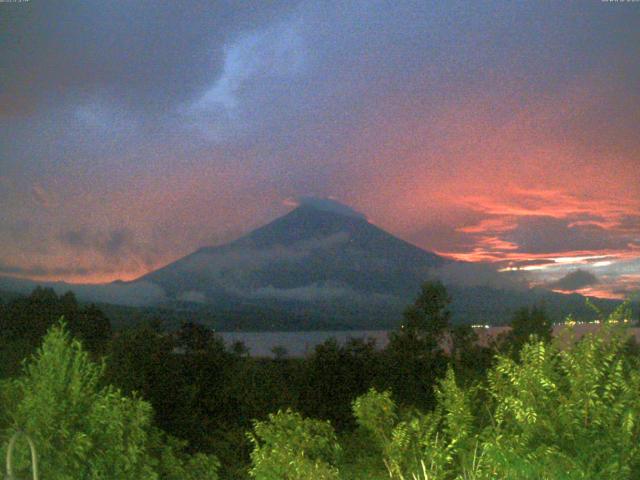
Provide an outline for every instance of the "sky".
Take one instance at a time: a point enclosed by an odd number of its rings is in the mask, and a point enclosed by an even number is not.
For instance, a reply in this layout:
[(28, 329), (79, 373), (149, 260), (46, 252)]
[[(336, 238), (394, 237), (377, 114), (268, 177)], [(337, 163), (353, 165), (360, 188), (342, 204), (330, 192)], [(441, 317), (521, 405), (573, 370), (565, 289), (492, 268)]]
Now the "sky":
[(225, 243), (291, 210), (299, 197), (333, 198), (364, 214), (371, 222), (416, 245), (459, 260), (487, 262), (500, 269), (525, 271), (532, 284), (546, 284), (558, 290), (621, 298), (640, 289), (640, 1), (473, 2), (358, 2), (119, 1), (43, 2), (32, 0), (0, 5), (0, 274), (36, 279), (91, 283), (133, 279), (204, 246)]

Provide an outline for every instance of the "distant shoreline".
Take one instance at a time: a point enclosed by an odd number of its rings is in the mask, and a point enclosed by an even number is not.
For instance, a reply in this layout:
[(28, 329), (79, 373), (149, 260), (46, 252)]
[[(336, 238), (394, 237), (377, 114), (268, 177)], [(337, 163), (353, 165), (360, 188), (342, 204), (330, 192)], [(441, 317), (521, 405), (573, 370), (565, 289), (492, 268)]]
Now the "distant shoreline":
[[(276, 347), (285, 347), (288, 358), (301, 358), (313, 352), (316, 346), (331, 338), (335, 338), (339, 345), (343, 345), (350, 339), (374, 340), (377, 349), (384, 349), (388, 343), (388, 334), (394, 330), (330, 330), (326, 331), (222, 331), (215, 331), (229, 345), (239, 341), (244, 343), (252, 357), (274, 357), (272, 349)], [(478, 343), (482, 346), (488, 346), (497, 336), (510, 330), (510, 326), (477, 326), (473, 329), (478, 335)], [(576, 340), (586, 334), (595, 332), (603, 325), (599, 323), (578, 323), (572, 327)], [(628, 331), (640, 344), (640, 327), (628, 327)], [(567, 324), (555, 324), (553, 328), (553, 335), (556, 336), (568, 326)], [(448, 352), (449, 346), (445, 340), (444, 350)]]

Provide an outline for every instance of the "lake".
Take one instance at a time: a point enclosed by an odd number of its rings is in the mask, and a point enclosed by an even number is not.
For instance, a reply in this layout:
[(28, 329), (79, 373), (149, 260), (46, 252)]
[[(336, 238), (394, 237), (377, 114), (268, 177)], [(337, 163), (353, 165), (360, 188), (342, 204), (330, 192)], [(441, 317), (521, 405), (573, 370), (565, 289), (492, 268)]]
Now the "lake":
[[(377, 348), (384, 348), (388, 343), (388, 330), (360, 330), (358, 331), (315, 331), (259, 332), (215, 332), (224, 339), (226, 344), (230, 345), (237, 341), (243, 342), (248, 349), (251, 356), (258, 357), (273, 357), (272, 348), (280, 346), (286, 348), (288, 357), (303, 357), (313, 352), (316, 346), (333, 337), (342, 345), (346, 343), (349, 338), (375, 339)], [(509, 329), (509, 327), (501, 326), (475, 327), (475, 331), (478, 335), (479, 344), (486, 346), (490, 343), (491, 339)], [(590, 324), (579, 324), (574, 327), (575, 337), (579, 338), (588, 333), (594, 333), (600, 328), (600, 324), (594, 322)], [(640, 342), (640, 328), (629, 328), (628, 333), (636, 337), (636, 341)], [(566, 327), (560, 323), (553, 327), (554, 336), (559, 334)], [(446, 340), (442, 346), (446, 351), (449, 347)]]
[(279, 346), (286, 348), (288, 357), (303, 357), (309, 353), (313, 352), (316, 346), (333, 337), (341, 344), (346, 343), (349, 338), (375, 339), (378, 348), (383, 348), (388, 344), (387, 330), (363, 330), (361, 331), (326, 331), (248, 332), (215, 332), (224, 339), (226, 344), (230, 345), (237, 341), (243, 342), (248, 349), (251, 356), (260, 357), (273, 357), (272, 348)]

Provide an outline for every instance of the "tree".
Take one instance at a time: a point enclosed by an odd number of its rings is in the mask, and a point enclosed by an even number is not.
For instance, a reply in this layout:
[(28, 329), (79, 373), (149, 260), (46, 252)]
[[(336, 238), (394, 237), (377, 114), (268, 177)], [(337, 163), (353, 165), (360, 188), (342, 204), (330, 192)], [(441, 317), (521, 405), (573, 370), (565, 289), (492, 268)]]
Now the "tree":
[(424, 344), (426, 348), (432, 350), (437, 348), (444, 334), (448, 331), (449, 327), (451, 313), (448, 308), (451, 302), (451, 299), (442, 283), (438, 281), (428, 281), (421, 286), (421, 290), (414, 303), (407, 308), (404, 313), (405, 321), (401, 327), (401, 333), (413, 337)]
[(72, 335), (83, 340), (87, 349), (97, 355), (102, 354), (111, 335), (110, 322), (99, 309), (94, 306), (84, 308), (79, 305), (73, 293), (69, 291), (60, 297), (50, 288), (36, 287), (29, 296), (14, 298), (3, 309), (0, 320), (0, 378), (19, 374), (21, 360), (34, 352), (49, 328), (56, 323), (59, 318), (63, 316)]
[(90, 304), (82, 310), (80, 316), (81, 320), (79, 330), (79, 335), (87, 349), (100, 353), (105, 351), (108, 343), (112, 336), (112, 329), (110, 321), (102, 311), (95, 304)]
[(457, 378), (463, 385), (468, 385), (481, 379), (491, 365), (493, 353), (491, 349), (480, 345), (479, 346), (477, 334), (470, 325), (456, 325), (450, 330), (451, 344), (450, 359)]
[[(369, 437), (369, 444), (374, 446), (386, 469), (389, 478), (400, 480), (414, 478), (422, 470), (427, 478), (447, 479), (453, 478), (456, 472), (469, 472), (473, 467), (473, 462), (469, 457), (474, 441), (473, 417), (468, 393), (457, 386), (454, 371), (450, 368), (443, 379), (439, 381), (436, 390), (437, 404), (434, 410), (426, 414), (413, 410), (400, 412), (389, 392), (380, 393), (373, 389), (353, 402), (353, 411), (359, 426)], [(466, 476), (456, 478), (470, 478)]]
[(214, 350), (221, 352), (224, 351), (224, 341), (219, 337), (210, 329), (201, 324), (192, 322), (184, 322), (177, 334), (177, 339), (176, 346), (183, 349), (185, 354), (205, 353)]
[[(52, 327), (45, 337), (42, 346), (26, 365), (23, 376), (6, 382), (1, 388), (4, 416), (1, 420), (2, 436), (7, 437), (19, 430), (27, 432), (37, 447), (40, 471), (43, 478), (53, 478), (61, 480), (82, 478), (91, 479), (158, 479), (161, 468), (160, 457), (172, 456), (174, 464), (192, 460), (182, 455), (175, 446), (156, 443), (159, 438), (152, 425), (153, 412), (150, 405), (136, 396), (127, 397), (112, 386), (101, 387), (104, 366), (92, 362), (78, 340), (72, 339), (62, 324)], [(26, 451), (16, 457), (18, 472), (27, 467)], [(216, 479), (215, 469), (201, 478)], [(215, 460), (210, 458), (209, 465), (214, 466)], [(193, 461), (201, 462), (206, 459), (199, 458)]]
[(179, 358), (172, 354), (175, 347), (173, 337), (159, 333), (152, 324), (144, 323), (135, 327), (122, 330), (114, 337), (109, 346), (105, 374), (105, 381), (116, 386), (128, 395), (138, 395), (152, 404), (157, 415), (156, 420), (160, 428), (181, 438), (190, 438), (187, 433), (198, 427), (200, 423), (190, 402), (197, 392), (190, 392), (186, 387), (187, 381), (183, 374)]
[(288, 410), (269, 415), (267, 421), (255, 421), (253, 432), (248, 434), (253, 447), (251, 454), (252, 466), (249, 472), (250, 476), (258, 480), (306, 480), (310, 479), (327, 480), (338, 480), (337, 465), (341, 450), (332, 427), (328, 422), (303, 418), (299, 413)]
[(511, 330), (499, 342), (498, 350), (505, 352), (509, 352), (512, 358), (517, 358), (520, 351), (525, 344), (529, 341), (531, 336), (539, 340), (547, 343), (551, 341), (553, 331), (553, 327), (550, 320), (542, 307), (535, 306), (531, 308), (524, 307), (517, 310), (514, 315), (511, 324)]
[(275, 345), (271, 350), (272, 354), (273, 354), (276, 361), (281, 361), (285, 360), (288, 354), (288, 350), (284, 346), (280, 345)]
[(339, 431), (352, 426), (351, 403), (355, 397), (367, 391), (374, 383), (380, 369), (379, 364), (380, 355), (375, 351), (375, 341), (350, 338), (344, 345), (340, 345), (335, 338), (330, 338), (316, 347), (314, 353), (307, 359), (305, 380), (302, 393), (301, 409), (304, 414), (331, 421)]
[(64, 317), (69, 333), (83, 341), (86, 348), (94, 354), (103, 354), (112, 333), (109, 319), (93, 304), (86, 307), (80, 306), (74, 294), (70, 291), (58, 297), (54, 290), (50, 288), (36, 287), (29, 296), (17, 298), (9, 303), (0, 318), (0, 335), (5, 341), (19, 345), (23, 343), (28, 345), (35, 349), (40, 343), (47, 330), (57, 322), (60, 317)]
[(249, 356), (249, 350), (245, 343), (239, 340), (233, 342), (230, 349), (233, 354), (238, 358), (244, 358)]
[(570, 329), (556, 341), (549, 343), (531, 338), (523, 346), (516, 360), (507, 354), (497, 356), (485, 382), (467, 387), (459, 386), (452, 368), (437, 384), (435, 409), (426, 414), (415, 412), (407, 413), (396, 407), (389, 394), (372, 391), (354, 401), (354, 413), (361, 428), (369, 433), (369, 444), (375, 446), (383, 459), (390, 478), (433, 478), (438, 479), (511, 480), (599, 479), (606, 480), (640, 478), (640, 397), (640, 375), (637, 358), (627, 348), (628, 333), (618, 324), (612, 323), (618, 316), (615, 312), (596, 334), (589, 334), (576, 342)]
[(446, 369), (447, 360), (441, 347), (445, 336), (449, 330), (450, 312), (448, 308), (451, 299), (442, 283), (438, 281), (429, 281), (422, 285), (420, 293), (412, 305), (408, 307), (404, 313), (404, 321), (399, 330), (389, 335), (389, 344), (386, 350), (386, 360), (390, 377), (387, 386), (391, 388), (399, 401), (424, 408), (429, 408), (433, 403), (433, 386), (435, 379), (443, 374)]

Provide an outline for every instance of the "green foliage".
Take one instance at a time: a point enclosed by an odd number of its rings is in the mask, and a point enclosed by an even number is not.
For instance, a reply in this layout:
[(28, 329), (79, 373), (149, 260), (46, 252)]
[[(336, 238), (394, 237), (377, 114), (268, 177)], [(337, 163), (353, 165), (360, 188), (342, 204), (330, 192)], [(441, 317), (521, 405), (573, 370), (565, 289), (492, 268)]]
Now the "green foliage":
[(215, 480), (218, 478), (216, 473), (220, 466), (218, 459), (213, 456), (200, 453), (190, 456), (183, 453), (187, 443), (163, 434), (157, 430), (151, 434), (154, 434), (154, 444), (159, 451), (155, 452), (156, 456), (159, 458), (158, 467), (159, 478), (163, 480)]
[[(102, 348), (77, 326), (84, 311), (70, 294), (57, 297), (52, 291), (37, 289), (27, 303), (10, 303), (2, 307), (0, 339), (1, 357), (15, 363), (29, 353), (55, 312), (69, 312), (76, 327), (51, 329), (38, 353), (27, 361), (22, 377), (0, 383), (0, 446), (18, 429), (25, 429), (37, 442), (43, 478), (127, 478), (183, 480), (226, 478), (292, 479), (313, 478), (435, 480), (605, 479), (640, 478), (640, 403), (640, 348), (626, 338), (622, 324), (632, 316), (625, 303), (606, 319), (598, 312), (604, 328), (576, 343), (570, 331), (550, 343), (551, 326), (545, 313), (537, 308), (519, 310), (497, 356), (476, 344), (477, 339), (471, 327), (448, 327), (448, 296), (443, 286), (430, 283), (408, 311), (404, 328), (395, 334), (387, 351), (377, 351), (373, 343), (355, 339), (343, 345), (329, 339), (304, 360), (280, 355), (274, 360), (248, 357), (241, 345), (230, 350), (208, 329), (187, 321), (175, 335), (167, 335), (149, 324), (120, 332), (108, 343), (107, 367), (91, 361)], [(21, 442), (16, 459), (21, 476), (28, 472), (28, 450)], [(449, 338), (451, 347), (447, 354), (439, 347)], [(24, 326), (15, 320), (33, 314)]]
[(608, 320), (609, 323), (630, 323), (632, 319), (633, 314), (631, 306), (631, 302), (627, 300), (619, 305), (613, 312), (609, 315)]
[(428, 413), (399, 413), (389, 392), (379, 393), (373, 389), (353, 402), (354, 414), (361, 429), (366, 431), (370, 444), (374, 445), (391, 479), (483, 480), (538, 479), (605, 479), (640, 478), (640, 373), (635, 351), (629, 348), (625, 330), (614, 323), (627, 314), (622, 311), (611, 315), (597, 334), (589, 335), (578, 341), (562, 338), (553, 343), (533, 339), (523, 345), (516, 360), (509, 354), (499, 355), (483, 386), (459, 387), (453, 369), (449, 369), (436, 388), (436, 407)]
[(499, 357), (497, 365), (489, 377), (489, 389), (495, 401), (495, 427), (487, 429), (484, 448), (493, 478), (552, 479), (605, 479), (640, 478), (640, 452), (638, 441), (640, 434), (640, 399), (637, 394), (640, 389), (640, 374), (624, 354), (624, 334), (606, 326), (597, 335), (590, 335), (568, 348), (562, 349), (539, 342), (528, 343), (522, 350), (519, 363), (507, 357)]
[(353, 403), (353, 412), (359, 427), (365, 430), (370, 436), (373, 443), (382, 451), (390, 441), (393, 429), (398, 421), (397, 409), (389, 391), (381, 393), (372, 388), (368, 393), (357, 398)]
[(303, 418), (299, 413), (288, 410), (269, 415), (267, 421), (254, 421), (254, 432), (248, 435), (254, 447), (251, 454), (252, 466), (249, 475), (259, 480), (304, 480), (308, 479), (329, 480), (338, 478), (337, 464), (341, 450), (332, 426), (327, 422)]
[(473, 420), (468, 399), (464, 391), (457, 386), (453, 370), (449, 369), (437, 390), (438, 407), (432, 412), (425, 414), (413, 411), (400, 416), (389, 392), (379, 393), (373, 389), (354, 401), (353, 407), (359, 426), (368, 433), (372, 444), (376, 446), (391, 479), (407, 479), (420, 471), (435, 478), (450, 478), (454, 471), (473, 468), (473, 459), (467, 458), (471, 450), (473, 427)]
[[(40, 471), (43, 478), (68, 479), (159, 479), (160, 462), (154, 452), (167, 452), (168, 446), (156, 444), (151, 423), (153, 412), (149, 403), (135, 397), (127, 397), (111, 386), (100, 387), (104, 367), (91, 361), (79, 342), (71, 337), (62, 324), (52, 328), (45, 337), (42, 346), (26, 364), (23, 376), (6, 382), (2, 386), (4, 413), (1, 418), (2, 438), (8, 438), (18, 430), (26, 431), (34, 441), (38, 451)], [(19, 471), (25, 471), (28, 462), (25, 449), (21, 449), (16, 459)], [(215, 462), (199, 458), (181, 460), (187, 464), (215, 466)], [(208, 475), (200, 478), (213, 480), (217, 477), (213, 468)]]
[(7, 411), (11, 422), (7, 433), (11, 434), (18, 429), (28, 432), (38, 447), (41, 473), (44, 478), (70, 479), (81, 478), (130, 478), (151, 479), (156, 478), (151, 460), (146, 456), (146, 429), (149, 424), (152, 410), (148, 404), (136, 399), (129, 399), (110, 388), (99, 390), (98, 384), (103, 368), (92, 363), (78, 341), (71, 339), (61, 326), (54, 327), (46, 337), (42, 347), (26, 366), (24, 376), (6, 384)]

